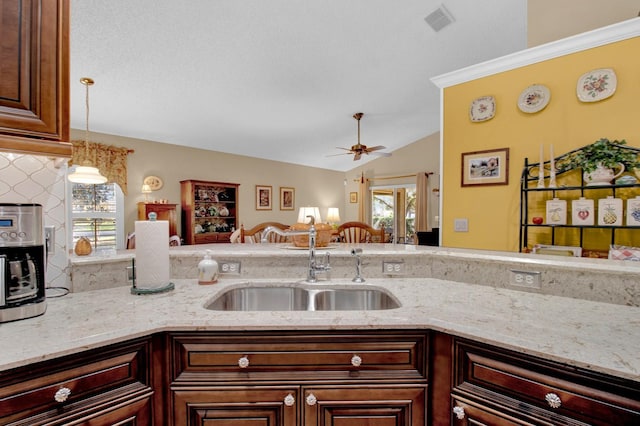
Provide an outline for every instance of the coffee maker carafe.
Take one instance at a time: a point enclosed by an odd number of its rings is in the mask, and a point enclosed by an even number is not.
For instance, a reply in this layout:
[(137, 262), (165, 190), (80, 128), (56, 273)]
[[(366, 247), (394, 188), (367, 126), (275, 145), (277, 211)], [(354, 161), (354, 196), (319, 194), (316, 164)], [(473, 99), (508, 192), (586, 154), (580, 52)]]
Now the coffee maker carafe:
[(0, 322), (4, 322), (27, 318), (43, 314), (46, 309), (45, 282), (45, 256), (44, 233), (42, 215), (42, 206), (38, 204), (0, 204)]

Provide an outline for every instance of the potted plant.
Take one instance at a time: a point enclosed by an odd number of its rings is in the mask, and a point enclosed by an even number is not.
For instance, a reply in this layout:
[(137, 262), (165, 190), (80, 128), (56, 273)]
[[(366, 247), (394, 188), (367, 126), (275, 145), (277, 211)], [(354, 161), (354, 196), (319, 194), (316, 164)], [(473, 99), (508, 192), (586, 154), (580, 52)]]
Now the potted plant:
[(615, 140), (611, 141), (606, 138), (602, 138), (597, 141), (578, 150), (570, 156), (569, 162), (570, 168), (581, 168), (584, 174), (584, 179), (587, 185), (609, 185), (614, 179), (622, 174), (625, 170), (631, 172), (640, 167), (640, 161), (638, 157), (639, 151), (623, 146), (627, 144), (625, 140)]

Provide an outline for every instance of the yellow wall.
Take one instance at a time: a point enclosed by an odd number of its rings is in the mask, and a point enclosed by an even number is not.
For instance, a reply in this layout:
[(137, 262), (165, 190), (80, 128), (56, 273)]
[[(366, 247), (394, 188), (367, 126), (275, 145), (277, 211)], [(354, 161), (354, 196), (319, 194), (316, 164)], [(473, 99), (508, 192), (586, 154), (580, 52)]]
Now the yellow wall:
[[(640, 147), (640, 120), (638, 103), (640, 96), (640, 36), (630, 39), (572, 54), (446, 88), (443, 93), (443, 213), (441, 229), (444, 246), (514, 251), (518, 251), (520, 193), (519, 180), (526, 156), (533, 162), (538, 162), (540, 145), (544, 143), (547, 160), (550, 143), (554, 146), (555, 156), (591, 143), (602, 137), (613, 139), (626, 139), (630, 146)], [(461, 153), (506, 147), (510, 149), (509, 172), (509, 185), (503, 186), (461, 187)], [(614, 68), (618, 82), (616, 93), (608, 99), (593, 103), (582, 103), (576, 97), (576, 82), (583, 73), (596, 68)], [(531, 84), (544, 84), (551, 90), (551, 101), (545, 109), (535, 114), (522, 113), (517, 106), (518, 95)], [(469, 120), (469, 106), (474, 98), (490, 94), (496, 98), (496, 116), (489, 121), (474, 123)], [(455, 218), (468, 218), (469, 232), (454, 232)]]

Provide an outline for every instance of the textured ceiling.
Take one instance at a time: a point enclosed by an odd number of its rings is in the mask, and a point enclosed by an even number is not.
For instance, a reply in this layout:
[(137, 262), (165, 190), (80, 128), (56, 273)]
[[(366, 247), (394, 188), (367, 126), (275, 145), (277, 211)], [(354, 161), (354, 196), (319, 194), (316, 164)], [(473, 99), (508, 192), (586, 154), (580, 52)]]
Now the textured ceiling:
[[(371, 154), (355, 164), (351, 155), (330, 156), (357, 142), (357, 123), (352, 117), (357, 111), (365, 114), (361, 122), (361, 143), (369, 146), (384, 145), (391, 152), (439, 130), (439, 90), (429, 81), (431, 77), (526, 48), (526, 0), (451, 0), (447, 1), (407, 0), (72, 0), (71, 43), (71, 128), (85, 129), (85, 89), (79, 78), (89, 76), (97, 82), (90, 89), (90, 131), (98, 132), (263, 158), (328, 169), (346, 171), (374, 158)], [(443, 3), (456, 21), (436, 33), (423, 19)]]

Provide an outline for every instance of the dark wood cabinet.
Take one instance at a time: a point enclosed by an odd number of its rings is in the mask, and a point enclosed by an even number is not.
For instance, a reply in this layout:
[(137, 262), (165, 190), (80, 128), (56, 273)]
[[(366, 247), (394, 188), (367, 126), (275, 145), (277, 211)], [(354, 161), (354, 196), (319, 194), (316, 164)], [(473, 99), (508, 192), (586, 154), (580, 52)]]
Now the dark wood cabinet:
[(140, 339), (85, 352), (6, 371), (0, 372), (0, 425), (59, 425), (74, 424), (97, 425), (126, 424), (149, 425), (153, 419), (152, 348), (151, 339)]
[(454, 424), (485, 424), (483, 420), (473, 423), (468, 417), (481, 419), (493, 416), (502, 420), (492, 420), (486, 424), (522, 424), (555, 425), (564, 424), (615, 425), (619, 426), (640, 424), (640, 390), (637, 383), (526, 355), (461, 339), (455, 339), (453, 348), (454, 378), (452, 391)]
[(189, 180), (181, 181), (181, 202), (182, 236), (186, 244), (226, 243), (230, 242), (230, 237), (232, 233), (238, 226), (239, 209), (238, 204), (238, 192), (239, 184), (232, 183)]
[(69, 0), (40, 1), (36, 0), (0, 0), (0, 39), (3, 45), (0, 54), (0, 150), (6, 151), (71, 157), (72, 148), (68, 142), (69, 134)]
[(327, 424), (354, 425), (370, 424), (383, 425), (424, 425), (426, 420), (428, 333), (411, 331), (401, 332), (376, 331), (299, 333), (283, 331), (279, 333), (172, 333), (170, 339), (170, 389), (174, 415), (172, 424), (204, 424), (206, 420), (234, 419), (229, 424), (241, 424), (251, 417), (257, 424), (272, 425), (323, 425)]
[(169, 236), (177, 235), (177, 219), (176, 204), (162, 203), (152, 203), (138, 202), (138, 220), (147, 220), (149, 213), (154, 212), (157, 214), (157, 220), (165, 220), (169, 222)]

